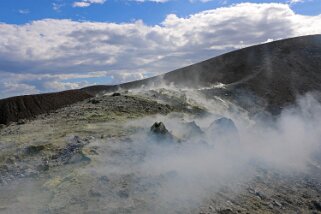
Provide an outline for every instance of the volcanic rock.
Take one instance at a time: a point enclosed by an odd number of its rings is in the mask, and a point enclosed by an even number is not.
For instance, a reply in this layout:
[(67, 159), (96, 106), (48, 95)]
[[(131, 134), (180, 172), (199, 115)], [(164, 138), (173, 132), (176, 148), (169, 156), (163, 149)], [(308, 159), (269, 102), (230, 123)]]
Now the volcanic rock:
[(89, 158), (82, 152), (82, 148), (89, 143), (89, 141), (80, 139), (80, 137), (76, 136), (74, 136), (66, 146), (66, 147), (62, 149), (56, 154), (51, 157), (54, 166), (59, 165), (76, 163), (84, 161), (90, 161), (90, 158)]
[(156, 122), (152, 125), (151, 130), (151, 132), (155, 133), (153, 134), (158, 134), (165, 135), (169, 133), (165, 126), (162, 122)]
[(156, 137), (156, 140), (164, 141), (173, 142), (175, 138), (174, 137), (166, 128), (164, 124), (161, 122), (155, 122), (152, 126), (150, 130), (151, 134), (155, 137)]
[(33, 155), (37, 154), (46, 148), (45, 147), (44, 145), (30, 145), (32, 146), (27, 146), (29, 147), (25, 148), (25, 153), (29, 155)]
[(227, 143), (238, 143), (239, 141), (239, 136), (238, 131), (233, 121), (233, 120), (230, 119), (225, 117), (222, 117), (222, 118), (215, 120), (209, 127), (206, 132), (210, 135), (214, 142)]
[(319, 211), (321, 212), (321, 202), (319, 201), (315, 201), (315, 200), (311, 202), (314, 208)]
[(194, 122), (196, 121), (191, 121), (193, 122), (184, 123), (184, 125), (183, 123), (184, 133), (186, 133), (184, 137), (187, 138), (195, 137), (201, 135), (205, 133), (201, 130), (201, 128)]
[(112, 97), (121, 96), (121, 94), (117, 92), (116, 92), (111, 95)]

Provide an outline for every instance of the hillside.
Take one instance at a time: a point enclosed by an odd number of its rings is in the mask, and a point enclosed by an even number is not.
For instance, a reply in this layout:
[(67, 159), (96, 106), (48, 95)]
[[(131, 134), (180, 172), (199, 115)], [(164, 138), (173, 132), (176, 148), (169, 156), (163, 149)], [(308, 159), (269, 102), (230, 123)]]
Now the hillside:
[[(225, 85), (224, 91), (235, 95), (244, 94), (250, 95), (265, 102), (265, 109), (270, 112), (275, 113), (279, 113), (279, 108), (293, 103), (297, 95), (301, 95), (309, 92), (321, 91), (321, 35), (311, 35), (309, 36), (297, 37), (254, 46), (235, 51), (198, 63), (158, 76), (146, 79), (122, 84), (118, 86), (96, 86), (85, 88), (93, 90), (94, 88), (107, 91), (116, 90), (120, 88), (125, 89), (137, 88), (143, 86), (163, 84), (172, 84), (179, 88), (199, 88), (212, 86), (221, 83)], [(207, 93), (215, 94), (220, 92), (213, 90)]]
[[(163, 83), (172, 84), (178, 87), (192, 87), (197, 88), (206, 87), (220, 83), (225, 85), (224, 90), (237, 95), (246, 93), (264, 101), (266, 106), (266, 110), (277, 114), (279, 108), (293, 103), (297, 95), (301, 95), (313, 91), (321, 92), (321, 35), (313, 35), (282, 40), (246, 48), (228, 53), (202, 62), (173, 71), (163, 75)], [(159, 81), (159, 77), (146, 80), (120, 85), (125, 88), (128, 88)], [(210, 93), (216, 93), (214, 89)]]
[[(230, 94), (229, 98), (240, 101), (240, 97), (244, 95), (248, 96), (255, 100), (260, 100), (265, 110), (277, 115), (282, 107), (292, 104), (297, 96), (310, 92), (321, 92), (321, 35), (311, 35), (277, 41), (245, 48), (238, 50), (192, 65), (158, 76), (142, 80), (117, 85), (107, 86), (102, 85), (96, 86), (92, 86), (77, 90), (67, 92), (17, 97), (0, 100), (0, 122), (5, 124), (24, 118), (28, 118), (74, 103), (103, 92), (107, 92), (116, 91), (120, 89), (131, 89), (151, 85), (156, 86), (162, 84), (170, 84), (174, 85), (178, 88), (195, 88), (210, 87), (217, 84), (224, 84), (224, 87), (220, 89), (212, 89), (203, 91), (209, 96), (220, 94)], [(245, 104), (241, 100), (240, 105)]]
[(83, 100), (88, 98), (92, 96), (85, 92), (78, 90), (71, 90), (55, 93), (42, 94), (32, 95), (20, 96), (8, 98), (0, 100), (0, 124), (7, 124), (10, 122), (15, 122), (21, 119), (33, 118), (37, 115), (50, 112), (50, 111), (55, 110), (60, 108)]

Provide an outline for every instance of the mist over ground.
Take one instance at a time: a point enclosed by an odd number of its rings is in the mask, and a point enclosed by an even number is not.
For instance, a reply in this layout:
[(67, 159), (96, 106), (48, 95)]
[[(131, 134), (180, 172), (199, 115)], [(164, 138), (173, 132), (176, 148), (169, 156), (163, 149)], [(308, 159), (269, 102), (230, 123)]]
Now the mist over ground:
[[(174, 86), (162, 84), (127, 90), (119, 88), (119, 92), (101, 94), (22, 124), (14, 124), (1, 129), (1, 149), (0, 156), (3, 160), (0, 170), (1, 174), (1, 191), (8, 193), (0, 197), (0, 204), (7, 213), (153, 213), (243, 213), (255, 211), (271, 213), (285, 211), (290, 213), (294, 211), (318, 210), (319, 181), (321, 177), (320, 168), (321, 110), (320, 97), (314, 93), (298, 96), (296, 103), (283, 109), (279, 115), (272, 115), (267, 112), (262, 112), (262, 106), (252, 104), (256, 111), (251, 112), (224, 96), (214, 94), (210, 97), (203, 91), (210, 90), (219, 90), (227, 86), (221, 84), (195, 89), (184, 88), (178, 89)], [(249, 97), (239, 97), (240, 101)]]
[[(321, 123), (319, 119), (321, 115), (321, 105), (311, 93), (298, 98), (297, 105), (284, 109), (279, 117), (269, 120), (251, 119), (246, 112), (230, 103), (223, 101), (207, 100), (198, 92), (188, 90), (180, 93), (189, 102), (207, 107), (209, 113), (204, 116), (194, 116), (177, 113), (173, 113), (167, 116), (153, 116), (127, 122), (127, 129), (134, 129), (133, 134), (122, 143), (110, 144), (105, 143), (107, 153), (96, 168), (88, 171), (109, 176), (124, 174), (132, 176), (129, 189), (129, 194), (135, 201), (142, 197), (147, 204), (142, 209), (138, 209), (135, 213), (181, 213), (188, 212), (202, 205), (202, 201), (214, 195), (225, 188), (229, 188), (236, 192), (247, 187), (248, 183), (259, 175), (261, 171), (270, 170), (280, 173), (280, 176), (294, 176), (301, 173), (308, 173), (311, 165), (320, 168), (315, 157), (320, 151)], [(210, 126), (212, 122), (222, 117), (232, 118), (238, 130), (239, 142), (233, 142), (223, 141), (228, 137), (229, 129), (225, 133), (224, 138), (215, 138), (211, 132)], [(164, 140), (151, 136), (150, 126), (156, 121), (161, 121), (177, 140)], [(194, 121), (204, 133), (200, 134), (186, 127), (186, 123)], [(168, 94), (175, 95), (177, 91), (159, 89)]]

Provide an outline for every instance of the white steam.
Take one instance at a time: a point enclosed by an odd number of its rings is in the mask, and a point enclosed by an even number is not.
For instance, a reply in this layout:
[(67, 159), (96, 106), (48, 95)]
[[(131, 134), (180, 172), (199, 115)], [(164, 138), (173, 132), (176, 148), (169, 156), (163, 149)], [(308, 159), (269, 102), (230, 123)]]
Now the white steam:
[[(233, 187), (251, 180), (258, 173), (257, 169), (261, 168), (286, 172), (304, 172), (308, 170), (308, 166), (314, 163), (313, 156), (320, 151), (321, 141), (321, 104), (311, 95), (302, 96), (295, 107), (285, 109), (277, 119), (269, 121), (251, 120), (243, 110), (236, 108), (227, 108), (232, 103), (208, 101), (194, 91), (184, 91), (187, 101), (195, 102), (206, 107), (213, 114), (204, 118), (197, 118), (183, 114), (171, 114), (167, 116), (148, 117), (131, 122), (126, 126), (136, 131), (130, 138), (130, 142), (116, 144), (108, 147), (110, 154), (115, 151), (123, 153), (119, 156), (108, 157), (102, 162), (103, 168), (96, 168), (102, 173), (111, 175), (115, 173), (126, 174), (133, 174), (135, 178), (131, 184), (132, 188), (129, 193), (131, 199), (145, 201), (145, 207), (135, 211), (138, 213), (162, 213), (187, 212), (201, 205), (203, 200), (214, 195), (221, 188), (225, 186)], [(239, 144), (223, 144), (214, 140), (208, 132), (208, 127), (214, 120), (222, 116), (233, 119), (239, 131), (240, 140)], [(160, 142), (154, 138), (150, 138), (150, 126), (157, 121), (162, 121), (170, 132), (175, 136), (179, 137), (188, 135), (183, 123), (194, 121), (205, 133), (201, 135), (192, 137), (180, 143), (170, 142)], [(169, 90), (165, 93), (176, 93)]]
[[(211, 113), (204, 116), (198, 116), (182, 113), (172, 113), (168, 115), (155, 115), (127, 122), (123, 127), (121, 123), (116, 125), (111, 122), (96, 125), (106, 127), (106, 133), (102, 133), (100, 127), (98, 135), (106, 134), (111, 137), (101, 139), (90, 138), (90, 142), (84, 149), (85, 154), (91, 158), (91, 162), (85, 166), (69, 164), (51, 169), (48, 171), (49, 181), (46, 176), (28, 180), (17, 185), (4, 186), (3, 204), (6, 205), (8, 213), (115, 213), (160, 213), (193, 213), (209, 199), (218, 199), (222, 189), (231, 188), (235, 194), (246, 189), (257, 176), (264, 177), (263, 171), (276, 172), (288, 175), (306, 173), (311, 173), (311, 167), (321, 169), (320, 149), (321, 145), (321, 104), (311, 95), (307, 95), (298, 99), (297, 105), (283, 110), (281, 115), (270, 120), (252, 119), (245, 110), (224, 99), (217, 97), (213, 99), (206, 99), (196, 90), (178, 90), (174, 88), (169, 87), (165, 89), (159, 88), (133, 90), (128, 92), (137, 96), (151, 96), (164, 102), (172, 100), (176, 101), (180, 100), (189, 104), (204, 107)], [(212, 122), (222, 117), (231, 118), (238, 130), (239, 142), (222, 142), (220, 137), (216, 137), (209, 127)], [(162, 141), (150, 134), (150, 127), (157, 121), (162, 121), (174, 137), (172, 141)], [(201, 129), (202, 133), (186, 128), (186, 123), (194, 121)], [(115, 132), (122, 134), (112, 135), (115, 128), (122, 129)], [(230, 137), (227, 130), (224, 137)], [(93, 127), (89, 133), (95, 132)]]

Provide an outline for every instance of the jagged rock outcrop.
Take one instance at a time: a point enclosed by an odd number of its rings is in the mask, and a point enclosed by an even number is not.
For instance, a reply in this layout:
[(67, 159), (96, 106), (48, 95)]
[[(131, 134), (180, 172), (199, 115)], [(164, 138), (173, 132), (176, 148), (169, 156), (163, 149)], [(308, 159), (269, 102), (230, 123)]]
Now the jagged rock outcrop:
[(150, 130), (151, 136), (155, 138), (157, 142), (158, 141), (168, 142), (172, 142), (176, 139), (175, 138), (166, 128), (165, 125), (161, 122), (156, 122), (151, 126)]
[(155, 122), (152, 126), (151, 128), (151, 132), (158, 135), (167, 135), (169, 133), (165, 126), (162, 122)]
[(200, 127), (194, 122), (196, 121), (191, 121), (193, 122), (189, 122), (182, 124), (184, 131), (185, 135), (184, 133), (184, 138), (187, 139), (191, 138), (198, 137), (204, 134), (204, 133)]

